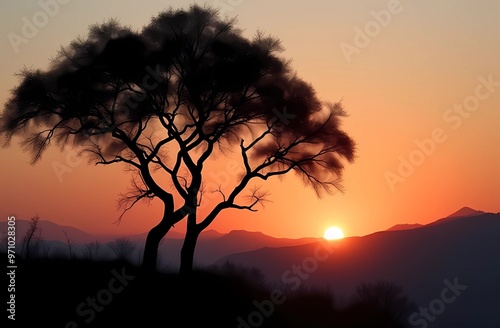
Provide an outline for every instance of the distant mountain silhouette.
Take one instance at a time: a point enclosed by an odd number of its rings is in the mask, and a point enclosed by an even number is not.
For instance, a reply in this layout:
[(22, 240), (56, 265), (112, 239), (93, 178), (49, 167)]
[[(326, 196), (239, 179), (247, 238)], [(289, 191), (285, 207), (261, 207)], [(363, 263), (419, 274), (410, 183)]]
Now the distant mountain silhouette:
[[(455, 212), (449, 215), (444, 218), (438, 220), (431, 223), (430, 224), (441, 222), (444, 220), (466, 217), (470, 217), (485, 214), (486, 212), (473, 209), (469, 207), (463, 207)], [(425, 226), (426, 225), (415, 223), (417, 224), (397, 224), (387, 229), (386, 231), (391, 231), (408, 230), (418, 228)]]
[[(206, 230), (201, 233), (199, 237), (199, 240), (206, 239), (212, 239), (220, 237), (224, 235), (224, 234), (214, 230)], [(165, 237), (167, 239), (172, 239), (183, 240), (185, 236), (184, 232), (175, 231), (171, 229)], [(128, 238), (133, 241), (141, 242), (145, 242), (148, 232), (144, 232), (144, 233), (129, 235), (125, 237)]]
[[(200, 238), (195, 253), (195, 266), (201, 267), (205, 267), (210, 265), (220, 258), (235, 253), (256, 250), (265, 247), (280, 247), (302, 245), (320, 240), (323, 238), (302, 238), (296, 239), (271, 237), (260, 232), (253, 232), (241, 230), (234, 230), (219, 237), (212, 238), (208, 237)], [(182, 246), (183, 240), (171, 239), (165, 239), (160, 247), (160, 257), (167, 266), (173, 269), (178, 267), (180, 250)]]
[[(271, 237), (260, 232), (253, 232), (241, 230), (235, 230), (225, 234), (212, 230), (206, 230), (201, 233), (199, 239), (195, 254), (195, 265), (199, 267), (205, 267), (210, 265), (220, 258), (230, 254), (254, 250), (264, 247), (279, 247), (301, 245), (317, 241), (322, 238), (302, 238), (296, 239)], [(100, 257), (107, 259), (113, 258), (114, 252), (104, 244), (120, 239), (130, 240), (134, 248), (129, 258), (138, 261), (141, 257), (147, 233), (143, 233), (128, 235), (95, 235), (73, 227), (60, 225), (46, 220), (40, 220), (41, 236), (43, 240), (52, 244), (51, 252), (59, 256), (63, 253), (68, 251), (68, 247), (65, 232), (74, 244), (73, 249), (74, 254), (81, 256), (86, 250), (88, 244), (99, 240), (102, 244), (99, 250)], [(159, 261), (163, 267), (174, 270), (179, 267), (180, 253), (185, 233), (177, 231), (170, 231), (161, 243), (159, 250)], [(25, 234), (30, 221), (17, 219), (15, 224), (20, 241)], [(0, 235), (6, 234), (7, 224), (0, 221)], [(16, 245), (21, 248), (21, 241)]]
[(430, 224), (440, 224), (444, 222), (447, 222), (467, 217), (475, 217), (481, 215), (486, 214), (486, 212), (478, 210), (475, 210), (469, 207), (464, 207), (449, 215)]
[(420, 224), (396, 224), (385, 231), (391, 231), (408, 230), (422, 227), (424, 225)]
[(227, 234), (215, 239), (206, 242), (199, 245), (197, 249), (196, 256), (200, 262), (201, 259), (206, 264), (210, 264), (226, 254), (257, 249), (264, 247), (280, 247), (301, 245), (317, 241), (321, 238), (301, 238), (297, 239), (283, 238), (277, 238), (266, 235), (260, 232), (252, 232), (241, 230), (233, 230)]
[(485, 212), (483, 211), (473, 209), (469, 207), (464, 207), (459, 210), (449, 215), (448, 218), (467, 217), (475, 216), (485, 214)]
[[(74, 227), (70, 226), (63, 226), (47, 220), (39, 220), (38, 225), (41, 229), (41, 235), (44, 240), (53, 241), (57, 241), (66, 242), (66, 238), (63, 232), (66, 232), (73, 242), (78, 243), (83, 243), (90, 242), (96, 239), (96, 236)], [(32, 221), (28, 220), (16, 219), (16, 235), (20, 242), (23, 237), (24, 237), (29, 226)], [(7, 224), (4, 223), (7, 221), (0, 221), (0, 234), (6, 233), (7, 229)]]
[[(40, 220), (38, 223), (41, 229), (41, 236), (44, 240), (53, 241), (66, 242), (66, 237), (63, 232), (66, 232), (69, 238), (76, 243), (88, 243), (97, 240), (104, 242), (111, 241), (117, 238), (126, 238), (134, 242), (144, 242), (146, 238), (147, 232), (129, 235), (111, 234), (93, 234), (72, 226), (60, 225), (48, 220)], [(19, 238), (23, 238), (31, 221), (29, 220), (16, 219), (16, 234)], [(200, 235), (200, 239), (211, 239), (223, 236), (225, 234), (212, 230), (207, 230)], [(172, 239), (183, 239), (185, 234), (182, 232), (170, 230), (166, 238)], [(7, 228), (6, 221), (0, 221), (0, 234), (5, 233)]]
[[(379, 279), (396, 282), (404, 287), (408, 294), (419, 306), (428, 307), (430, 302), (441, 297), (445, 279), (453, 283), (456, 278), (458, 283), (469, 287), (452, 304), (446, 305), (446, 309), (431, 326), (437, 328), (445, 328), (493, 327), (499, 323), (497, 312), (500, 307), (500, 284), (498, 280), (500, 276), (500, 262), (497, 257), (500, 246), (500, 215), (489, 213), (468, 217), (459, 217), (447, 221), (443, 220), (438, 224), (430, 224), (417, 229), (379, 232), (362, 237), (354, 237), (332, 242), (317, 242), (299, 246), (267, 248), (227, 256), (216, 262), (221, 266), (228, 261), (236, 265), (259, 268), (272, 281), (279, 283), (298, 281), (305, 287), (310, 286), (318, 288), (329, 286), (340, 299), (347, 297), (359, 282), (368, 282)], [(333, 252), (325, 261), (317, 261), (317, 269), (309, 263), (316, 252), (321, 251), (321, 256), (325, 256), (324, 244)], [(301, 281), (293, 272), (294, 268), (309, 265), (309, 271), (301, 270), (307, 273), (307, 279)]]

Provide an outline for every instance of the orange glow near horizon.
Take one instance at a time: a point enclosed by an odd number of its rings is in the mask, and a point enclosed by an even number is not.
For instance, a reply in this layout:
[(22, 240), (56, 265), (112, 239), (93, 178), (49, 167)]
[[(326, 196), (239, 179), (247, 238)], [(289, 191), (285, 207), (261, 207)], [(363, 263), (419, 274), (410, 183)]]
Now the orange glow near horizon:
[[(345, 190), (320, 198), (292, 174), (281, 179), (271, 179), (262, 185), (270, 194), (268, 202), (256, 212), (227, 210), (208, 228), (227, 233), (232, 230), (260, 231), (273, 237), (322, 237), (331, 217), (347, 236), (365, 235), (401, 223), (429, 223), (466, 206), (489, 212), (500, 212), (500, 172), (500, 132), (500, 66), (497, 61), (500, 48), (498, 41), (500, 2), (478, 3), (460, 0), (454, 6), (443, 3), (427, 4), (405, 1), (401, 12), (392, 16), (391, 22), (347, 60), (341, 49), (341, 43), (354, 44), (356, 29), (375, 19), (369, 13), (387, 8), (387, 1), (360, 2), (342, 1), (314, 3), (300, 2), (266, 2), (260, 0), (243, 2), (225, 14), (238, 17), (238, 25), (249, 38), (259, 29), (280, 38), (285, 48), (284, 57), (293, 59), (292, 65), (299, 76), (313, 85), (321, 99), (334, 102), (341, 100), (349, 116), (343, 119), (343, 128), (357, 143), (357, 158), (353, 164), (346, 164), (342, 184)], [(120, 214), (116, 204), (119, 194), (128, 191), (131, 177), (122, 166), (97, 166), (72, 156), (71, 147), (61, 153), (55, 146), (50, 148), (39, 163), (31, 167), (29, 156), (14, 141), (9, 147), (0, 149), (0, 171), (0, 222), (12, 215), (27, 220), (38, 213), (41, 219), (72, 226), (97, 234), (128, 234), (145, 232), (159, 222), (162, 212), (159, 202), (141, 203), (125, 215), (119, 225), (114, 224)], [(18, 80), (13, 75), (24, 67), (45, 68), (61, 46), (86, 33), (88, 26), (111, 17), (118, 17), (121, 23), (139, 29), (166, 6), (164, 1), (122, 3), (112, 0), (104, 7), (97, 1), (74, 0), (61, 7), (59, 13), (15, 52), (7, 36), (0, 41), (1, 64), (0, 101), (3, 105)], [(0, 24), (4, 32), (22, 33), (23, 16), (30, 17), (40, 8), (33, 4), (15, 2), (3, 5), (2, 12), (11, 12)], [(221, 153), (212, 163), (214, 180), (220, 174), (227, 174), (227, 164), (232, 160)], [(185, 7), (185, 1), (175, 0), (170, 3), (174, 8)], [(186, 222), (180, 222), (172, 230), (184, 231)], [(206, 207), (214, 206), (216, 198)]]

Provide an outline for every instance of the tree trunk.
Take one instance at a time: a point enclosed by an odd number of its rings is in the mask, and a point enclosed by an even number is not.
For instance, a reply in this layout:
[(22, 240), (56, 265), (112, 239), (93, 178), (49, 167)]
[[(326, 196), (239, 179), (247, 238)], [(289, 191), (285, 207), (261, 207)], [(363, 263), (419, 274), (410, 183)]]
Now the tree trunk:
[(142, 269), (147, 273), (155, 273), (157, 269), (158, 248), (160, 243), (162, 239), (166, 234), (172, 226), (170, 221), (165, 215), (160, 223), (156, 226), (151, 229), (147, 236), (145, 245), (142, 265)]
[(179, 273), (182, 275), (188, 275), (193, 272), (193, 267), (194, 255), (198, 236), (201, 232), (196, 225), (195, 214), (193, 214), (188, 216), (188, 220), (187, 229), (183, 245), (181, 250), (180, 269)]

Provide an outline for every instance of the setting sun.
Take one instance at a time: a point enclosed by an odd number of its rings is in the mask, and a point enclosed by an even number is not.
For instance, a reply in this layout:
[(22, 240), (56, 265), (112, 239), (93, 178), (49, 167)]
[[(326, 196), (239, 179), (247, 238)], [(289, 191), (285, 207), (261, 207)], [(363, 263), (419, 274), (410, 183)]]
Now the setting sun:
[(324, 236), (324, 238), (327, 240), (334, 240), (341, 239), (344, 237), (344, 233), (343, 232), (340, 228), (336, 227), (330, 227), (325, 231)]

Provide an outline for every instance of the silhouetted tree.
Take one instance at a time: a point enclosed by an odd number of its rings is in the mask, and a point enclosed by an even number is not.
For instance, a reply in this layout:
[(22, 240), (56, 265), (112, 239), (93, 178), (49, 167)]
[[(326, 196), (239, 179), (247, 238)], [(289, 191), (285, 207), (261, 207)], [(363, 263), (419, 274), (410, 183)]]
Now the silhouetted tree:
[(392, 327), (396, 328), (408, 326), (407, 320), (408, 316), (415, 307), (414, 303), (406, 296), (402, 287), (393, 282), (380, 280), (373, 283), (362, 283), (356, 288), (352, 302), (345, 312), (348, 314), (347, 320), (353, 322), (357, 322), (357, 326), (370, 325), (380, 327)]
[(41, 240), (40, 243), (40, 251), (42, 258), (46, 259), (49, 258), (50, 253), (53, 247), (53, 243), (45, 240)]
[(101, 243), (99, 240), (95, 240), (95, 241), (85, 244), (85, 248), (82, 251), (84, 258), (85, 258), (89, 260), (97, 260), (99, 256), (99, 252), (101, 247)]
[(132, 252), (135, 248), (135, 247), (129, 239), (123, 238), (118, 238), (113, 241), (108, 243), (107, 242), (107, 246), (112, 249), (112, 250), (115, 254), (119, 260), (129, 260)]
[[(169, 10), (161, 13), (138, 33), (113, 21), (91, 27), (87, 37), (77, 39), (61, 51), (47, 71), (27, 69), (21, 72), (21, 80), (5, 107), (0, 131), (9, 143), (14, 135), (22, 136), (24, 146), (32, 152), (35, 164), (52, 140), (61, 146), (77, 145), (90, 154), (97, 164), (123, 163), (134, 171), (132, 182), (133, 191), (122, 196), (123, 214), (141, 200), (159, 199), (164, 206), (161, 221), (147, 234), (142, 267), (155, 270), (159, 243), (173, 225), (186, 218), (187, 230), (181, 253), (181, 272), (191, 272), (197, 236), (225, 209), (256, 210), (255, 206), (265, 200), (266, 192), (253, 184), (294, 171), (319, 194), (323, 191), (331, 192), (338, 187), (343, 167), (342, 159), (352, 161), (354, 157), (354, 144), (350, 137), (340, 129), (341, 117), (346, 115), (340, 103), (325, 103), (318, 98), (312, 86), (297, 77), (287, 61), (279, 56), (283, 50), (278, 39), (258, 33), (251, 40), (244, 37), (233, 20), (222, 20), (215, 10), (194, 5), (188, 10)], [(232, 177), (233, 182), (208, 189), (207, 160), (220, 153), (226, 156), (229, 152), (240, 160), (240, 175)], [(207, 193), (217, 193), (208, 204)], [(209, 205), (203, 212), (198, 209), (202, 205)]]
[(40, 246), (41, 238), (41, 233), (42, 229), (38, 223), (40, 219), (38, 214), (30, 219), (30, 222), (24, 237), (22, 241), (22, 248), (23, 246), (22, 252), (26, 258), (30, 258), (33, 251), (38, 251)]
[(7, 231), (3, 231), (5, 232), (2, 232), (1, 243), (1, 252), (8, 252), (8, 236)]
[(74, 245), (74, 241), (70, 238), (66, 231), (63, 230), (63, 232), (65, 236), (66, 242), (66, 246), (67, 244), (69, 257), (71, 260), (74, 256), (73, 249)]

